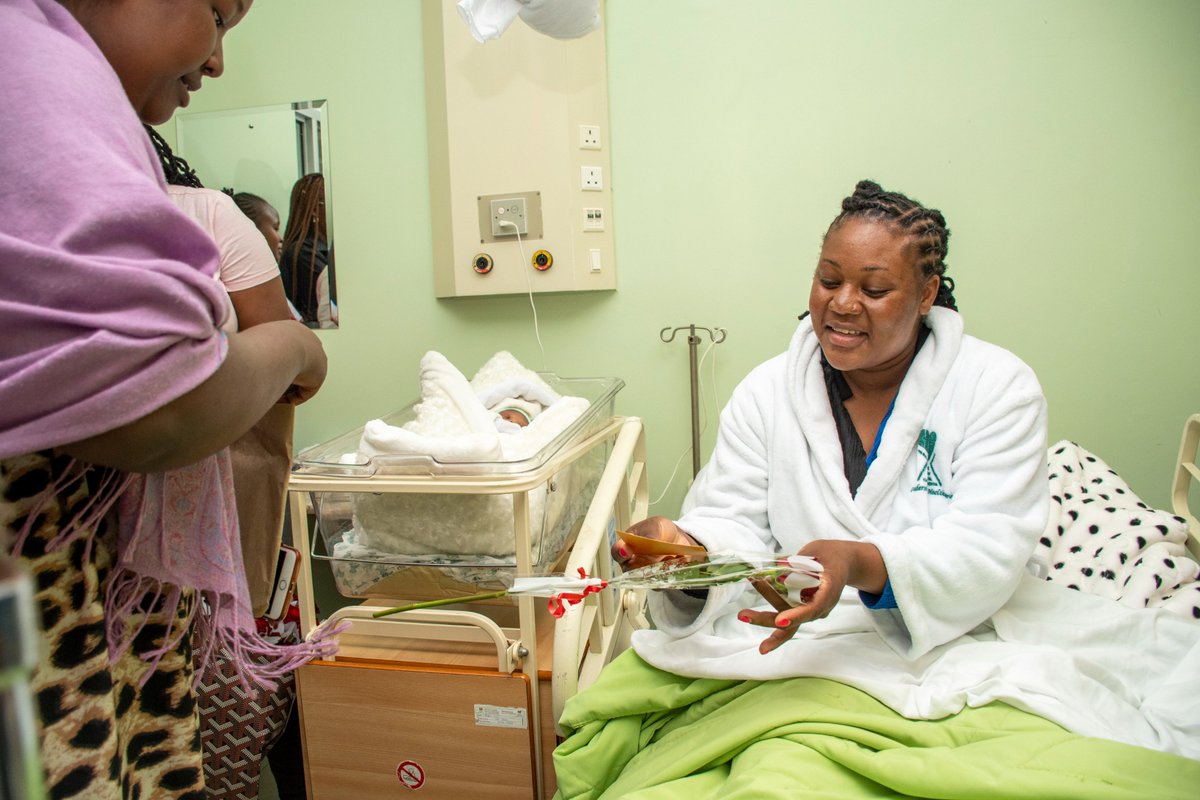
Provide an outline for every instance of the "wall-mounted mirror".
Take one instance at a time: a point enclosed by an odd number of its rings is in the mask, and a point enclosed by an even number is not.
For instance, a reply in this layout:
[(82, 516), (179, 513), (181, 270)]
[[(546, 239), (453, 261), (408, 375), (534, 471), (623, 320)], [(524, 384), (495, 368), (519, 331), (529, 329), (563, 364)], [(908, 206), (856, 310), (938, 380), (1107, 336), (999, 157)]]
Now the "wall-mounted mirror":
[(324, 99), (249, 108), (176, 114), (176, 152), (188, 162), (206, 186), (248, 193), (262, 198), (277, 213), (282, 243), (276, 251), (285, 290), (294, 309), (309, 327), (336, 328), (339, 323), (334, 265), (334, 243), (332, 221), (331, 171), (328, 154), (328, 105)]

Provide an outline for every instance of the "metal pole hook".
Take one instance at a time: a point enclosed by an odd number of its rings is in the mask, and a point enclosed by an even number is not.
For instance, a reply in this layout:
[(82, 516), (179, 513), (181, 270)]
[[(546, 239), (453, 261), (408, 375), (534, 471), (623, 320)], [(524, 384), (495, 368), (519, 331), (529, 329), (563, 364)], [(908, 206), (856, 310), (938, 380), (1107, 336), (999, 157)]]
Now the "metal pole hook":
[(673, 329), (667, 326), (660, 331), (660, 339), (664, 342), (668, 343), (674, 340), (675, 335), (678, 331), (685, 330), (689, 331), (689, 337), (696, 337), (696, 331), (703, 331), (707, 333), (715, 344), (721, 343), (726, 339), (727, 331), (722, 328), (710, 328), (693, 325), (674, 327)]

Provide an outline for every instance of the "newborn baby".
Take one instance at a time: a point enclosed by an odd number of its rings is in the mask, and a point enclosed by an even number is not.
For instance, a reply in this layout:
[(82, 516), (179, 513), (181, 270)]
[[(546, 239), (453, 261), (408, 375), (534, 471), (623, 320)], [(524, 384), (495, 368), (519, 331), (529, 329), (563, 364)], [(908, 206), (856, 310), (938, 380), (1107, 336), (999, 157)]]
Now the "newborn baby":
[(497, 414), (496, 427), (501, 432), (513, 432), (517, 428), (526, 427), (545, 408), (539, 403), (519, 397), (510, 397), (499, 400), (489, 409)]

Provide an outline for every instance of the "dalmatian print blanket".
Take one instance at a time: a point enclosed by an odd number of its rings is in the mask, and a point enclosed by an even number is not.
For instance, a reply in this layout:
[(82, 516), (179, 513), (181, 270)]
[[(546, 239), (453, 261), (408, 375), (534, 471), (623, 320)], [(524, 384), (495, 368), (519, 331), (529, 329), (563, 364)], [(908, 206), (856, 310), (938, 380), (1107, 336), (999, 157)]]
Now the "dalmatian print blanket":
[(1187, 553), (1188, 526), (1182, 517), (1146, 505), (1104, 461), (1073, 442), (1061, 441), (1048, 448), (1049, 481), (1052, 501), (1049, 521), (1035, 553), (1049, 565), (1047, 580), (1110, 599), (1132, 607), (1163, 607), (1200, 620), (1200, 567)]

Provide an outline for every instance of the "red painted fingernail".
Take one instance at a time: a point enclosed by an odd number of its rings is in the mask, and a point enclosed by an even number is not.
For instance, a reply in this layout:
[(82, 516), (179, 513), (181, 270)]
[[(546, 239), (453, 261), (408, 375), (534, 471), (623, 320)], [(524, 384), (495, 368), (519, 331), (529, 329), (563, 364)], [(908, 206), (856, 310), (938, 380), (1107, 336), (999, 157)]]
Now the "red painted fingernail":
[(786, 619), (776, 620), (777, 627), (784, 628), (788, 627), (790, 624), (790, 620)]
[(737, 619), (742, 622), (749, 622), (749, 618), (747, 615), (743, 614), (738, 614)]
[(619, 555), (623, 558), (628, 558), (630, 554), (626, 548), (622, 545), (618, 546), (618, 551)]

